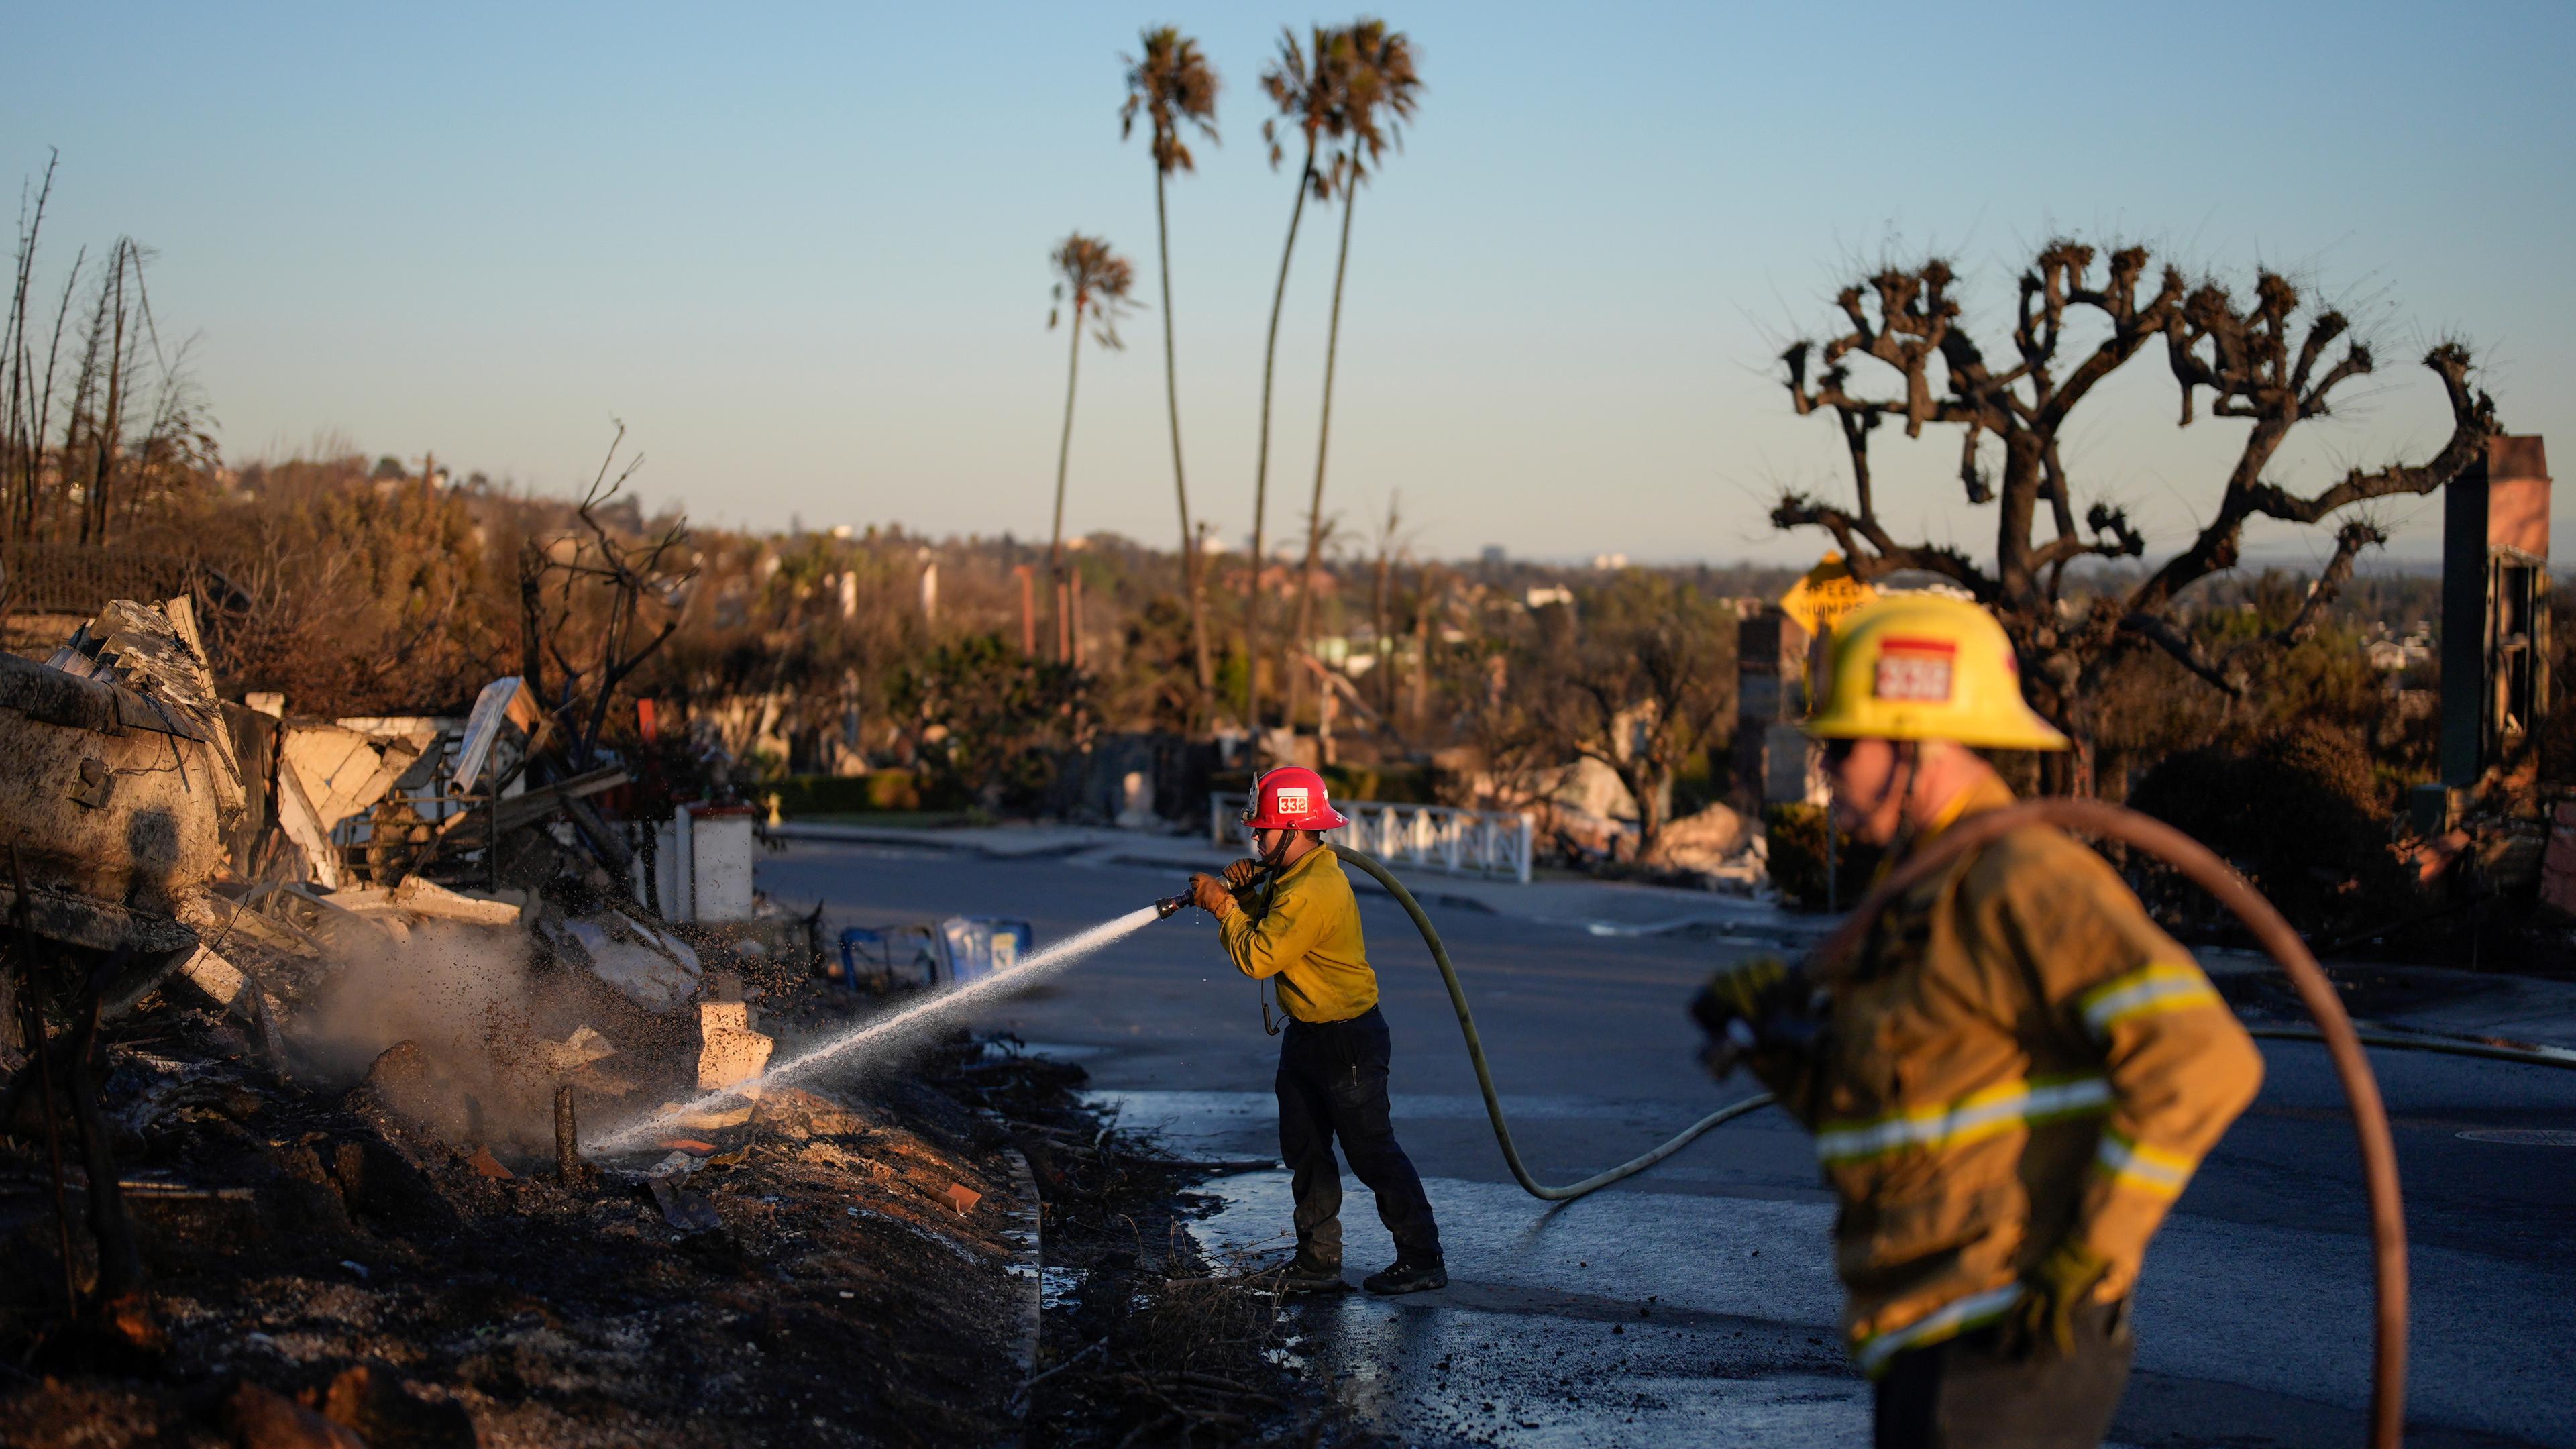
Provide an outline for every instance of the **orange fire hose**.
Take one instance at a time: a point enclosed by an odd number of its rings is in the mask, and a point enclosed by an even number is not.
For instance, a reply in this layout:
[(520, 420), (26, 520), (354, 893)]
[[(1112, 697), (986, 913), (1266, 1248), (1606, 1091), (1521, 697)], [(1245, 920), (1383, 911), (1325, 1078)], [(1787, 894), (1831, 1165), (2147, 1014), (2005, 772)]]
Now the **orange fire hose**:
[(2161, 821), (2104, 802), (2075, 799), (2046, 799), (1967, 818), (1897, 865), (1813, 956), (1818, 963), (1844, 959), (1857, 948), (1880, 912), (1900, 894), (2010, 831), (2026, 826), (2050, 826), (2120, 841), (2158, 856), (2207, 891), (2238, 918), (2282, 967), (2317, 1024), (2351, 1107), (2369, 1203), (2376, 1274), (2376, 1307), (2370, 1441), (2374, 1449), (2399, 1449), (2403, 1427), (2408, 1317), (2406, 1247), (2395, 1147), (2384, 1106), (2361, 1040), (2324, 972), (2285, 919), (2248, 881), (2207, 848)]

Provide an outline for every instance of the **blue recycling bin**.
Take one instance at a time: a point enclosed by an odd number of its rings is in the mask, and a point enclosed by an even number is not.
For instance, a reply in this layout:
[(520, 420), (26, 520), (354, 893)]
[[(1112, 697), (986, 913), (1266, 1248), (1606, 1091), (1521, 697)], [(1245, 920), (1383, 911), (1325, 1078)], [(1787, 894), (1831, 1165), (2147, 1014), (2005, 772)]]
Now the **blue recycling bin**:
[(947, 985), (964, 985), (1012, 969), (1032, 952), (1033, 928), (1025, 921), (999, 917), (959, 916), (941, 922), (844, 929), (839, 936), (839, 965), (829, 973), (839, 987), (857, 992), (865, 978), (880, 977), (894, 984), (935, 989)]
[(850, 991), (859, 991), (864, 977), (883, 977), (888, 983), (934, 988), (946, 977), (945, 942), (937, 929), (924, 923), (876, 928), (848, 928), (839, 933), (839, 969), (832, 973), (836, 984)]
[(959, 917), (941, 921), (939, 929), (945, 946), (950, 980), (961, 986), (1011, 970), (1029, 955), (1034, 938), (1031, 926), (1025, 921), (989, 916)]

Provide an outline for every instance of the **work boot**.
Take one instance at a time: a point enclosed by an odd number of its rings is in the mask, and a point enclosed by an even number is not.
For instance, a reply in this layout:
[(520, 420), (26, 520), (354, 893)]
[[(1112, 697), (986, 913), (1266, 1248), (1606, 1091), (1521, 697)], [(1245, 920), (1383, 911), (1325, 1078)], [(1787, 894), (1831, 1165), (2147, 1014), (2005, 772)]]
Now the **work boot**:
[(1445, 1288), (1448, 1282), (1443, 1261), (1438, 1259), (1416, 1261), (1400, 1258), (1386, 1269), (1365, 1279), (1363, 1284), (1371, 1293), (1390, 1296)]
[(1290, 1294), (1339, 1293), (1347, 1288), (1338, 1262), (1328, 1262), (1301, 1250), (1285, 1267), (1281, 1291)]

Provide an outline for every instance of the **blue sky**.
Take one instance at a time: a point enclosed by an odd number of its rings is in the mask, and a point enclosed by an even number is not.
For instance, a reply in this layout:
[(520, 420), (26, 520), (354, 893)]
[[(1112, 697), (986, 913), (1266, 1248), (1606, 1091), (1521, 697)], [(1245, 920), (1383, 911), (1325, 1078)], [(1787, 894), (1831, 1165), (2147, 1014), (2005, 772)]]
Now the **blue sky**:
[[(644, 496), (733, 524), (896, 522), (934, 532), (1045, 534), (1063, 396), (1064, 334), (1047, 332), (1047, 251), (1069, 229), (1107, 235), (1154, 281), (1150, 162), (1117, 132), (1121, 64), (1141, 21), (1171, 19), (1198, 36), (1223, 75), (1222, 139), (1171, 192), (1183, 420), (1195, 505), (1235, 537), (1249, 530), (1262, 337), (1292, 186), (1265, 164), (1257, 77), (1283, 20), (1347, 19), (1239, 5), (955, 7), (218, 7), (32, 8), (0, 63), (0, 159), (27, 173), (64, 154), (42, 276), (124, 232), (160, 249), (153, 294), (165, 324), (199, 335), (198, 371), (233, 459), (285, 455), (332, 431), (370, 452), (440, 458), (557, 491), (588, 475), (617, 415), (646, 454)], [(1830, 294), (1853, 268), (1940, 249), (1970, 276), (1972, 306), (2005, 304), (2018, 262), (2054, 233), (2144, 241), (2196, 271), (2278, 266), (2367, 319), (2382, 368), (2278, 473), (2291, 486), (2437, 446), (2447, 424), (2437, 385), (2413, 360), (2443, 335), (2474, 342), (2507, 424), (2576, 451), (2576, 290), (2562, 257), (2576, 223), (2565, 80), (2576, 63), (2576, 6), (2348, 4), (2160, 7), (1408, 5), (1383, 12), (1417, 41), (1428, 90), (1404, 151), (1357, 203), (1326, 507), (1363, 534), (1397, 491), (1423, 551), (1655, 559), (1811, 559), (1819, 540), (1776, 536), (1762, 517), (1779, 486), (1846, 487), (1832, 423), (1792, 417), (1768, 367), (1785, 338), (1831, 324)], [(1127, 325), (1125, 352), (1085, 354), (1067, 521), (1161, 542), (1176, 536), (1156, 316)], [(2168, 548), (2212, 502), (2233, 442), (2223, 423), (2176, 430), (2171, 378), (2152, 354), (2102, 397), (2073, 445), (2079, 492), (2127, 504)], [(1271, 531), (1300, 526), (1312, 475), (1334, 213), (1309, 213), (1291, 280), (1273, 442)], [(1890, 524), (1987, 552), (1992, 514), (1958, 502), (1952, 437), (1880, 449)], [(2421, 501), (2385, 510), (2403, 557), (2434, 552), (2439, 509)], [(2274, 529), (2252, 546), (2289, 561), (2322, 551), (2310, 531)]]

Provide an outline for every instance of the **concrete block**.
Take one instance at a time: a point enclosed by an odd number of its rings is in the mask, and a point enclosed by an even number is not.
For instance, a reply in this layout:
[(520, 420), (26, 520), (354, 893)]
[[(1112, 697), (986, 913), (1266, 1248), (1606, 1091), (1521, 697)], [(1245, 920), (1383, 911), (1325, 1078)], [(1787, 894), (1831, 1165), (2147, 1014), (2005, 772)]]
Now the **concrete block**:
[[(750, 1006), (742, 1002), (710, 1002), (701, 1004), (702, 1049), (699, 1063), (698, 1088), (704, 1092), (735, 1087), (759, 1077), (765, 1070), (775, 1045), (774, 1039), (749, 1029)], [(757, 1088), (746, 1090), (745, 1095), (757, 1098)]]

